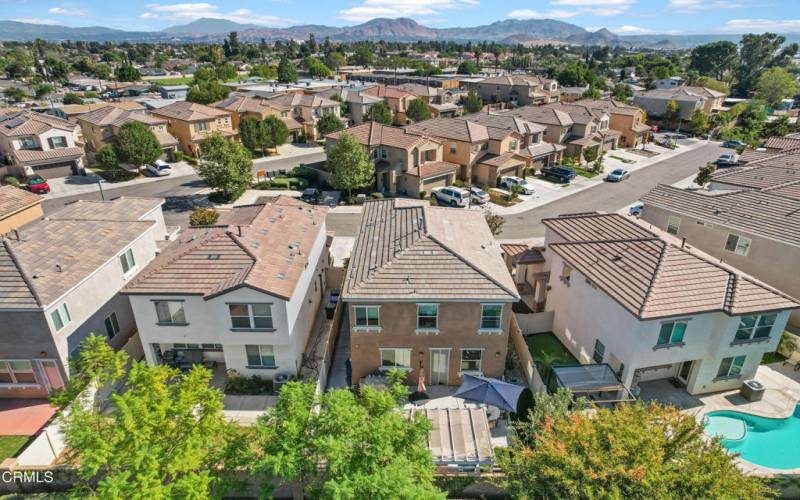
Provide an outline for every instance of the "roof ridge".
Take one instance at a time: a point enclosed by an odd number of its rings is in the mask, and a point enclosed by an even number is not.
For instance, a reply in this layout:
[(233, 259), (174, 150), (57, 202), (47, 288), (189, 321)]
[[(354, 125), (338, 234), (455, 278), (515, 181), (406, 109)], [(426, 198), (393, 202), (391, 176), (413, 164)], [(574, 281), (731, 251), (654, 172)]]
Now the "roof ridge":
[(638, 314), (641, 318), (651, 296), (656, 281), (661, 271), (661, 266), (664, 256), (669, 245), (668, 243), (658, 239), (659, 243), (661, 243), (661, 250), (658, 257), (655, 269), (644, 296)]
[(44, 305), (39, 294), (33, 285), (33, 283), (27, 273), (21, 265), (8, 239), (3, 239), (3, 245), (5, 248), (21, 277), (38, 305), (43, 306)]

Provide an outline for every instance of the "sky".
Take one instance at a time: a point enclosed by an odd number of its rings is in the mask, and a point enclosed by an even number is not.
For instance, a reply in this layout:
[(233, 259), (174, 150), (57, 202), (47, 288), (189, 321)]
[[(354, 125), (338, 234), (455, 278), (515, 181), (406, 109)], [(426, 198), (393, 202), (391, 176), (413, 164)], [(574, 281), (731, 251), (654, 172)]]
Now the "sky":
[(800, 0), (224, 0), (210, 0), (194, 3), (155, 3), (133, 0), (0, 0), (0, 18), (43, 24), (60, 24), (70, 26), (105, 26), (128, 30), (156, 30), (204, 17), (223, 18), (238, 22), (275, 27), (286, 27), (299, 24), (354, 25), (376, 17), (408, 17), (430, 27), (475, 26), (505, 19), (558, 19), (593, 30), (605, 27), (618, 34), (646, 34), (651, 33), (684, 34), (738, 33), (771, 31), (800, 33)]

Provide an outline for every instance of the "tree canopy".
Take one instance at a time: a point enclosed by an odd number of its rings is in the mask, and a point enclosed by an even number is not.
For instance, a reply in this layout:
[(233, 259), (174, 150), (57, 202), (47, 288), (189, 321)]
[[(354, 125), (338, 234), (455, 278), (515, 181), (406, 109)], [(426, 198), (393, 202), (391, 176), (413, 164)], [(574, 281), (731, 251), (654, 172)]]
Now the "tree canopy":
[(129, 64), (124, 64), (119, 66), (116, 70), (115, 75), (117, 80), (125, 82), (132, 82), (139, 81), (141, 78), (140, 71)]
[(320, 135), (322, 136), (344, 129), (345, 126), (341, 119), (334, 113), (330, 112), (327, 112), (322, 115), (317, 124), (317, 128)]
[(763, 71), (769, 68), (777, 66), (786, 66), (799, 49), (796, 43), (784, 45), (786, 40), (784, 36), (773, 33), (764, 33), (762, 34), (749, 34), (743, 35), (741, 42), (740, 58), (741, 62), (738, 72), (738, 82), (737, 86), (741, 94), (746, 95), (755, 88), (756, 82)]
[(377, 102), (370, 107), (367, 113), (366, 121), (372, 121), (386, 125), (391, 125), (393, 120), (391, 111), (385, 103), (381, 102)]
[(457, 71), (458, 74), (466, 74), (470, 75), (478, 73), (480, 70), (477, 64), (473, 61), (470, 60), (466, 60), (459, 64)]
[(326, 78), (331, 75), (331, 71), (329, 68), (324, 62), (317, 58), (312, 56), (307, 56), (302, 62), (303, 67), (312, 78)]
[(413, 100), (409, 103), (406, 115), (411, 121), (418, 122), (426, 120), (431, 117), (431, 111), (429, 105), (421, 99), (418, 98)]
[(335, 144), (328, 152), (327, 157), (328, 167), (332, 174), (331, 184), (338, 189), (346, 189), (350, 195), (353, 189), (358, 189), (372, 185), (375, 173), (373, 161), (369, 158), (366, 148), (351, 135), (344, 132), (338, 139)]
[(757, 97), (765, 101), (767, 105), (773, 108), (777, 107), (783, 99), (797, 96), (798, 88), (797, 82), (794, 76), (784, 69), (779, 67), (773, 67), (763, 72), (757, 80), (755, 88)]
[(246, 148), (227, 139), (216, 131), (201, 144), (202, 159), (197, 169), (200, 176), (204, 178), (209, 187), (214, 189), (226, 200), (234, 200), (240, 197), (251, 184), (253, 179), (251, 154)]
[(467, 113), (475, 113), (480, 112), (484, 104), (482, 98), (473, 91), (469, 91), (467, 96), (463, 100), (464, 111)]
[(736, 68), (739, 60), (738, 51), (736, 44), (729, 41), (718, 41), (707, 44), (698, 46), (692, 50), (690, 57), (689, 69), (697, 71), (699, 74), (710, 77), (722, 81), (729, 77)]
[(139, 167), (153, 162), (164, 153), (153, 131), (143, 123), (135, 121), (131, 121), (123, 125), (115, 137), (114, 151), (121, 162), (130, 164)]
[(297, 82), (298, 78), (297, 72), (294, 66), (288, 58), (285, 57), (280, 60), (277, 70), (277, 78), (278, 82), (283, 83), (290, 83)]
[(187, 93), (186, 101), (204, 104), (208, 104), (219, 101), (226, 98), (230, 93), (230, 88), (220, 83), (215, 79), (213, 80), (200, 81), (199, 85), (191, 88)]

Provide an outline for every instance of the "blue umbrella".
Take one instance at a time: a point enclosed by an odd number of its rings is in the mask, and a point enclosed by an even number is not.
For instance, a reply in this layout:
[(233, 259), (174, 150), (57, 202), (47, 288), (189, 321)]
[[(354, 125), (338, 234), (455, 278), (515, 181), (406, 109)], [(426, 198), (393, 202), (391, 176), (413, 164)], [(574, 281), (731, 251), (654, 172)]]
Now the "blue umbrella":
[(454, 395), (455, 396), (471, 402), (487, 404), (516, 413), (518, 400), (525, 387), (509, 383), (496, 379), (482, 377), (465, 374), (463, 382)]

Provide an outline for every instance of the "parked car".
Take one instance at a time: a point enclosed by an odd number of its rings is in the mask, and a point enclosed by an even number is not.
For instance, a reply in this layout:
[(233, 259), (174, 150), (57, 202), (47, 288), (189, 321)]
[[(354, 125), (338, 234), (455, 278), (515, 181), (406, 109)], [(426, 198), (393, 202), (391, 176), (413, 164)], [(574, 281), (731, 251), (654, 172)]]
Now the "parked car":
[(315, 204), (319, 202), (321, 195), (320, 191), (315, 188), (306, 188), (301, 195), (301, 199), (306, 202), (311, 204)]
[(50, 192), (50, 187), (46, 180), (42, 177), (38, 175), (32, 175), (26, 179), (27, 184), (26, 185), (27, 189), (33, 193), (38, 194), (45, 194)]
[(465, 189), (451, 186), (446, 187), (440, 187), (432, 189), (432, 195), (441, 205), (449, 205), (453, 207), (465, 207), (469, 204), (470, 192)]
[(630, 177), (630, 172), (624, 169), (615, 169), (606, 176), (605, 180), (611, 182), (620, 182)]
[(147, 165), (146, 170), (152, 174), (156, 176), (166, 176), (172, 174), (171, 166), (166, 162), (162, 160), (157, 160), (152, 163)]
[(533, 184), (522, 178), (514, 176), (506, 176), (501, 178), (500, 187), (505, 189), (510, 190), (513, 185), (519, 186), (522, 190), (521, 192), (526, 195), (534, 194), (535, 190)]
[(721, 155), (715, 162), (718, 167), (722, 168), (734, 166), (737, 166), (739, 163), (738, 155), (735, 153), (726, 153)]
[(472, 186), (469, 191), (470, 191), (470, 199), (471, 203), (473, 203), (481, 205), (486, 203), (491, 200), (489, 194), (480, 188), (475, 186)]
[(644, 203), (642, 202), (635, 202), (629, 209), (629, 215), (633, 216), (637, 216), (641, 215), (641, 213), (644, 207)]
[(576, 174), (573, 168), (562, 166), (550, 166), (541, 168), (540, 175), (543, 177), (555, 180), (558, 182), (566, 183), (575, 178)]
[(736, 149), (743, 148), (747, 146), (747, 144), (741, 141), (735, 140), (727, 140), (722, 143), (722, 147), (727, 148), (731, 148)]

